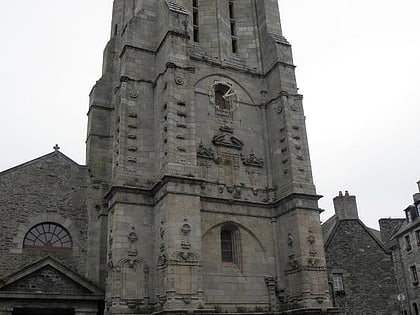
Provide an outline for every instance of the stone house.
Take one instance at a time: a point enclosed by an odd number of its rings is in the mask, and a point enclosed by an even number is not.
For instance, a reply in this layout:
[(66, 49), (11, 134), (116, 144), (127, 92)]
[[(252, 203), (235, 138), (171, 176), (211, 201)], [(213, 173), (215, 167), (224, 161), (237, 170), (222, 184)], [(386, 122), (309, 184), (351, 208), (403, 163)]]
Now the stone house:
[(398, 297), (400, 301), (401, 307), (407, 314), (418, 315), (420, 312), (420, 289), (419, 282), (420, 262), (420, 180), (418, 183), (419, 192), (413, 195), (414, 203), (410, 205), (404, 210), (405, 214), (405, 218), (399, 219), (382, 219), (379, 221), (381, 229), (382, 238), (386, 246), (392, 253), (394, 268), (398, 285)]
[(393, 269), (393, 262), (391, 253), (384, 245), (379, 231), (369, 228), (359, 219), (356, 198), (346, 191), (333, 199), (335, 211), (335, 215), (322, 224), (329, 282), (335, 306), (339, 307), (343, 314), (357, 315), (362, 314), (381, 314), (385, 315), (400, 314), (397, 298), (398, 293), (396, 280)]
[(55, 314), (132, 314), (155, 313), (164, 314), (284, 312), (295, 315), (338, 314), (330, 299), (316, 190), (313, 183), (302, 101), (303, 97), (298, 92), (290, 44), (282, 34), (277, 0), (114, 0), (110, 40), (104, 49), (103, 72), (90, 93), (86, 147), (86, 166), (77, 165), (58, 150), (20, 166), (0, 173), (0, 215), (3, 219), (0, 234), (0, 315)]

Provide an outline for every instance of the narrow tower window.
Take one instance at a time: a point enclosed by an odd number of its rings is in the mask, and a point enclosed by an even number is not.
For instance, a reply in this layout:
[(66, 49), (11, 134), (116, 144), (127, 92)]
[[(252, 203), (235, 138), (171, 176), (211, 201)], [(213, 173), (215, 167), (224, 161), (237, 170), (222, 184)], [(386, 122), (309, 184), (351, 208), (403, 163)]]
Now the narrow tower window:
[(229, 14), (230, 20), (231, 34), (232, 52), (237, 54), (238, 50), (237, 36), (236, 29), (236, 23), (234, 7), (234, 0), (229, 0)]
[(198, 0), (193, 0), (193, 41), (195, 42), (199, 42), (199, 17), (198, 4)]

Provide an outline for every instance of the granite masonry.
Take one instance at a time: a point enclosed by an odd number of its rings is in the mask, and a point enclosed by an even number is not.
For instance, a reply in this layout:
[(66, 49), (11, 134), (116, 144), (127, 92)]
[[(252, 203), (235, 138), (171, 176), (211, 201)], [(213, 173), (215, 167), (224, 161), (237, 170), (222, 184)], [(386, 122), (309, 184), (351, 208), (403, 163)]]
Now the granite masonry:
[(0, 250), (0, 314), (121, 314), (166, 313), (181, 314), (230, 312), (234, 313), (339, 314), (330, 298), (316, 190), (313, 183), (302, 101), (303, 97), (298, 93), (290, 44), (282, 34), (277, 0), (114, 0), (111, 35), (104, 52), (103, 73), (91, 91), (88, 115), (87, 166), (78, 166), (57, 150), (50, 154), (0, 174), (0, 216), (9, 218), (2, 224)]
[(370, 314), (395, 315), (400, 314), (400, 306), (397, 298), (398, 294), (397, 279), (394, 272), (392, 255), (383, 242), (379, 231), (369, 228), (359, 219), (356, 198), (347, 192), (341, 193), (334, 199), (335, 215), (322, 224), (328, 273), (334, 305), (339, 308), (343, 315)]

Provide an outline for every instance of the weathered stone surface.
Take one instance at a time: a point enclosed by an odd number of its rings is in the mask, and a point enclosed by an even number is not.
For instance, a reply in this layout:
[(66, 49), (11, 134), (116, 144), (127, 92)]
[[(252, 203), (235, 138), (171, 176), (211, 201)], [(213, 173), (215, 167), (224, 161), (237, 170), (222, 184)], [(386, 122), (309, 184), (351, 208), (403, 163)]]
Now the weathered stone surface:
[[(390, 252), (385, 249), (384, 245), (379, 238), (379, 232), (368, 228), (359, 220), (355, 196), (350, 196), (347, 192), (334, 198), (336, 215), (329, 219), (323, 226), (328, 275), (332, 286), (332, 292), (335, 304), (345, 314), (399, 314), (399, 306), (396, 298), (398, 294), (397, 285), (393, 265), (393, 258)], [(335, 277), (342, 278), (342, 285), (337, 287)]]
[[(281, 33), (277, 0), (198, 1), (199, 40), (194, 36), (192, 1), (147, 0), (135, 1), (115, 0), (114, 4), (111, 39), (104, 52), (103, 75), (91, 91), (87, 143), (87, 168), (75, 167), (75, 174), (47, 161), (62, 157), (57, 153), (42, 160), (50, 167), (34, 166), (32, 172), (17, 173), (5, 179), (7, 206), (34, 210), (23, 211), (24, 215), (14, 214), (22, 224), (37, 215), (45, 221), (53, 213), (52, 221), (68, 226), (75, 243), (72, 251), (52, 254), (106, 288), (105, 309), (110, 314), (126, 314), (157, 311), (170, 312), (200, 311), (269, 312), (288, 310), (296, 314), (335, 313), (330, 301), (316, 193), (313, 183), (302, 102), (302, 96), (298, 94), (290, 45)], [(12, 239), (4, 249), (11, 258), (29, 262), (45, 252), (21, 250)], [(29, 175), (28, 189), (35, 197), (20, 205), (13, 187)], [(7, 262), (3, 272), (7, 273), (21, 267)], [(23, 233), (29, 228), (27, 223), (18, 229)], [(36, 202), (37, 206), (28, 207), (30, 201)]]

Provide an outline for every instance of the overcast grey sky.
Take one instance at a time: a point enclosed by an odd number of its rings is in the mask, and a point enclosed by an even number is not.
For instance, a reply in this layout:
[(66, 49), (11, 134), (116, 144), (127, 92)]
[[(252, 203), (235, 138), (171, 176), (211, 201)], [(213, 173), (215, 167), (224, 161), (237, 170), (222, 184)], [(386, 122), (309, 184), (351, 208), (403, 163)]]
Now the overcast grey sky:
[[(420, 0), (279, 0), (284, 34), (293, 46), (299, 90), (303, 95), (314, 178), (318, 193), (325, 196), (319, 205), (326, 210), (322, 217), (323, 221), (333, 214), (332, 199), (341, 190), (348, 190), (357, 196), (360, 216), (367, 225), (376, 227), (379, 217), (397, 217), (403, 215), (402, 211), (412, 200), (412, 194), (417, 192), (416, 181), (420, 179), (419, 119), (420, 115), (420, 35)], [(31, 0), (11, 1), (0, 0), (0, 34), (2, 41), (0, 52), (0, 87), (2, 112), (0, 116), (0, 170), (6, 169), (50, 152), (56, 142), (61, 146), (61, 151), (83, 165), (85, 154), (86, 115), (90, 89), (100, 76), (103, 50), (109, 36), (112, 0), (75, 0), (69, 1), (45, 0)]]

